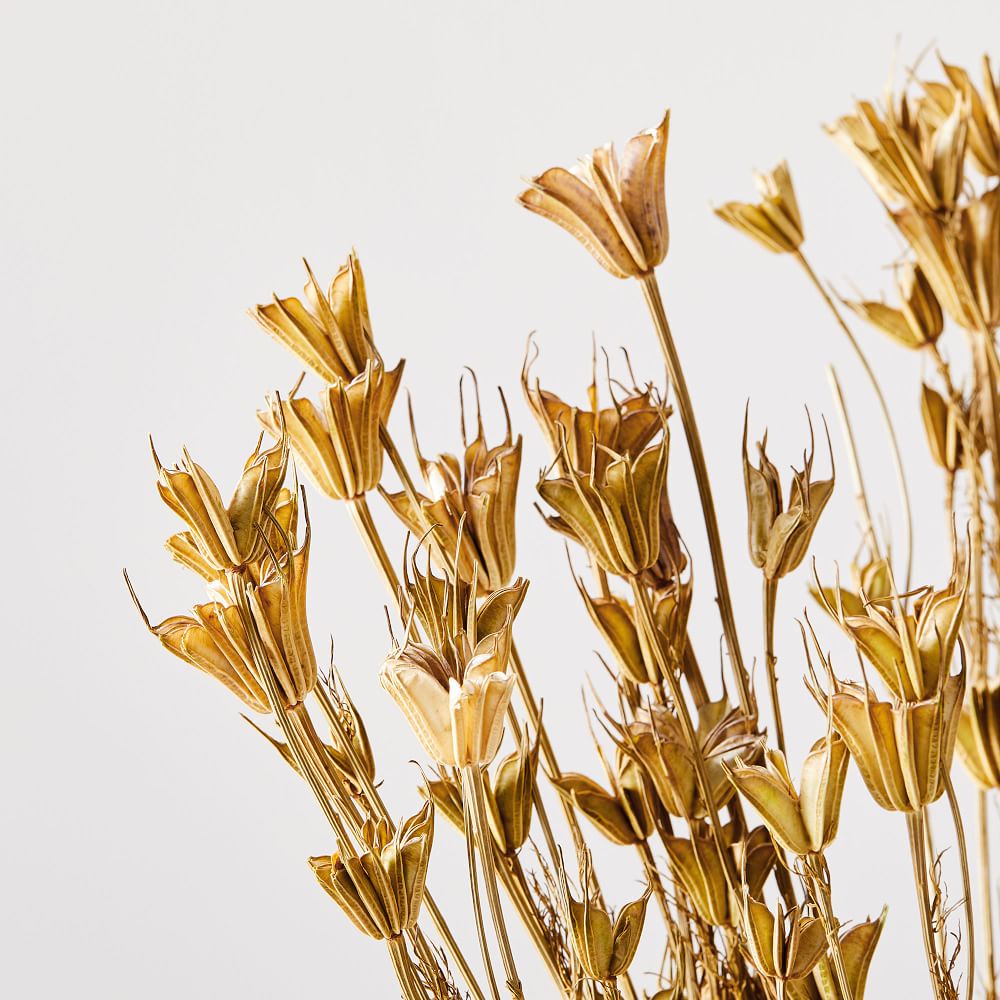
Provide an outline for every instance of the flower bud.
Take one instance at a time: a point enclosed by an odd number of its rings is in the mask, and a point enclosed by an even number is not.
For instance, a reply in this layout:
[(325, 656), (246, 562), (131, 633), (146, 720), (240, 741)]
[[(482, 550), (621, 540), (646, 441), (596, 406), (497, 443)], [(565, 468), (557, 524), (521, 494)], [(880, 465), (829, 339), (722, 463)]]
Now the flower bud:
[(520, 203), (529, 210), (554, 222), (569, 232), (613, 275), (620, 278), (637, 277), (650, 272), (663, 261), (668, 251), (669, 235), (664, 190), (664, 171), (669, 123), (669, 110), (658, 127), (635, 136), (626, 143), (620, 166), (613, 146), (609, 145), (596, 149), (571, 171), (560, 167), (551, 168), (530, 181), (531, 187), (519, 196)]
[(490, 807), (487, 814), (496, 843), (504, 855), (512, 855), (522, 848), (529, 835), (533, 809), (533, 796), (536, 782), (539, 752), (539, 743), (537, 737), (533, 746), (523, 738), (517, 750), (503, 759), (498, 765), (491, 781), (487, 783), (487, 796)]
[(258, 411), (258, 417), (265, 428), (277, 438), (286, 432), (293, 450), (316, 487), (334, 500), (353, 499), (375, 489), (381, 479), (383, 456), (380, 428), (388, 418), (402, 373), (402, 362), (393, 372), (385, 373), (380, 362), (369, 359), (364, 370), (349, 383), (339, 379), (325, 388), (320, 397), (320, 409), (305, 398), (271, 399), (269, 410)]
[(333, 855), (309, 858), (319, 884), (362, 932), (373, 938), (387, 940), (395, 938), (416, 926), (424, 891), (427, 870), (433, 838), (433, 806), (428, 802), (417, 814), (404, 821), (390, 840), (385, 824), (366, 824), (367, 851), (358, 856)]
[(725, 870), (713, 837), (703, 824), (696, 824), (692, 829), (690, 838), (668, 837), (664, 843), (676, 876), (690, 898), (698, 917), (710, 925), (727, 926), (731, 924), (729, 900), (730, 895)]
[(774, 253), (791, 253), (797, 251), (804, 239), (804, 232), (801, 218), (787, 163), (783, 161), (769, 173), (754, 173), (754, 181), (762, 200), (756, 204), (737, 202), (729, 202), (715, 209), (715, 214), (735, 228), (749, 236)]
[(959, 414), (940, 394), (924, 382), (921, 393), (921, 414), (931, 456), (936, 464), (954, 474), (962, 467), (964, 460), (963, 444), (959, 429)]

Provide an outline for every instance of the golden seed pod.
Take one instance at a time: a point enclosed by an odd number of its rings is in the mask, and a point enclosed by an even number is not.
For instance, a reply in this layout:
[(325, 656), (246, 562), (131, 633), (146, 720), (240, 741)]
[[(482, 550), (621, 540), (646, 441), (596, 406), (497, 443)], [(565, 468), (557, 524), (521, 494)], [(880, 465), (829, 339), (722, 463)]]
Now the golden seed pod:
[(533, 811), (533, 797), (536, 784), (539, 755), (539, 742), (537, 738), (532, 746), (523, 738), (518, 749), (499, 762), (491, 781), (486, 783), (488, 806), (487, 817), (496, 843), (502, 854), (511, 856), (522, 848), (529, 835)]
[(601, 479), (615, 454), (636, 458), (663, 429), (664, 419), (669, 413), (661, 404), (651, 383), (642, 388), (634, 385), (620, 398), (613, 395), (616, 384), (607, 378), (613, 406), (599, 407), (595, 354), (592, 381), (587, 391), (589, 408), (582, 408), (566, 403), (552, 392), (542, 389), (537, 378), (531, 383), (530, 368), (539, 353), (530, 354), (533, 344), (530, 340), (522, 368), (521, 383), (525, 399), (549, 444), (556, 468), (565, 476), (572, 470)]
[(787, 162), (783, 161), (770, 172), (754, 174), (754, 181), (762, 200), (758, 203), (728, 202), (715, 209), (715, 214), (736, 229), (748, 235), (770, 251), (777, 253), (792, 253), (798, 250), (804, 239), (804, 229)]
[(730, 893), (723, 863), (713, 837), (703, 823), (693, 825), (690, 838), (667, 837), (664, 842), (675, 875), (689, 897), (699, 918), (709, 924), (717, 926), (729, 926), (733, 923), (730, 911)]
[[(700, 819), (708, 815), (708, 807), (701, 794), (691, 753), (680, 724), (666, 707), (653, 706), (642, 710), (636, 721), (626, 726), (616, 726), (616, 741), (621, 752), (636, 763), (647, 777), (661, 806), (670, 815), (686, 819)], [(703, 755), (709, 786), (717, 809), (722, 809), (736, 791), (727, 778), (724, 764), (731, 764), (739, 754), (751, 756), (757, 751), (758, 739), (750, 722), (723, 698), (715, 702), (707, 702), (699, 708), (696, 735), (699, 744), (695, 751)]]
[(254, 307), (251, 314), (265, 330), (297, 356), (325, 382), (350, 381), (362, 373), (370, 360), (380, 360), (374, 345), (362, 270), (357, 256), (353, 251), (331, 282), (328, 291), (324, 293), (306, 261), (307, 281), (305, 287), (306, 304), (296, 297), (280, 298), (275, 294), (271, 303)]
[[(872, 559), (861, 566), (852, 560), (850, 569), (853, 581), (853, 590), (839, 587), (822, 587), (817, 584), (810, 586), (810, 594), (828, 614), (833, 609), (843, 608), (845, 614), (851, 616), (860, 616), (865, 615), (868, 602), (885, 602), (891, 599), (892, 593), (891, 574), (887, 561), (883, 559)], [(834, 620), (839, 620), (838, 614), (833, 614)]]
[(616, 755), (615, 768), (608, 771), (612, 790), (607, 791), (595, 781), (581, 774), (566, 772), (552, 782), (562, 796), (572, 803), (609, 840), (618, 845), (635, 845), (647, 840), (655, 830), (653, 810), (653, 794), (648, 781), (637, 762), (620, 751)]
[(512, 440), (509, 413), (501, 392), (506, 421), (506, 438), (498, 445), (490, 447), (485, 438), (477, 392), (477, 436), (471, 442), (466, 439), (464, 416), (462, 421), (463, 459), (451, 454), (441, 454), (434, 460), (427, 460), (420, 451), (411, 410), (410, 418), (415, 450), (429, 495), (416, 494), (416, 506), (405, 491), (383, 495), (398, 517), (415, 536), (422, 537), (433, 525), (438, 543), (448, 553), (458, 552), (458, 568), (461, 579), (468, 584), (476, 577), (480, 594), (489, 594), (508, 585), (514, 574), (516, 558), (516, 498), (522, 451), (522, 437)]
[(953, 112), (956, 106), (964, 103), (967, 110), (968, 138), (967, 152), (976, 169), (985, 176), (1000, 176), (1000, 87), (994, 79), (988, 55), (982, 56), (982, 90), (976, 89), (968, 72), (963, 68), (945, 63), (939, 56), (941, 65), (948, 79), (947, 83), (935, 81), (920, 81), (925, 95), (920, 104), (920, 115), (934, 129)]
[(851, 310), (904, 347), (917, 350), (936, 342), (943, 330), (943, 312), (925, 275), (918, 265), (906, 264), (897, 280), (897, 287), (900, 304), (898, 308), (890, 307), (883, 302), (867, 300), (844, 302)]
[(826, 663), (832, 686), (831, 692), (821, 690), (814, 673), (806, 683), (819, 705), (832, 715), (833, 725), (846, 744), (874, 801), (882, 808), (890, 811), (913, 812), (937, 800), (944, 792), (954, 752), (965, 686), (965, 669), (952, 676), (940, 675), (937, 689), (927, 699), (916, 702), (902, 701), (886, 702), (878, 700), (867, 685), (862, 686), (835, 678)]
[(966, 581), (959, 581), (957, 567), (946, 587), (936, 591), (925, 587), (914, 602), (914, 613), (905, 610), (893, 589), (889, 598), (876, 601), (863, 592), (858, 596), (863, 612), (854, 615), (842, 604), (839, 587), (824, 593), (827, 610), (853, 641), (857, 649), (876, 670), (883, 681), (897, 699), (912, 702), (934, 697), (948, 676), (963, 617), (967, 588)]
[(921, 414), (931, 455), (936, 464), (953, 473), (962, 467), (964, 459), (962, 438), (959, 432), (959, 413), (936, 391), (924, 382), (921, 393)]
[[(855, 1000), (864, 1000), (868, 972), (887, 917), (887, 908), (883, 908), (879, 917), (857, 924), (840, 935), (840, 946), (851, 997)], [(813, 979), (818, 987), (818, 1000), (841, 997), (831, 957), (826, 953), (813, 970)]]
[(932, 129), (913, 112), (904, 94), (883, 117), (871, 102), (857, 101), (855, 113), (841, 118), (826, 130), (855, 162), (886, 206), (904, 204), (921, 213), (933, 213), (953, 207), (961, 191), (964, 172), (964, 157), (968, 132), (964, 102), (956, 103), (951, 113)]
[(385, 824), (365, 824), (368, 850), (357, 856), (339, 854), (309, 858), (319, 884), (362, 932), (376, 939), (389, 940), (415, 928), (423, 898), (427, 869), (432, 845), (434, 809), (431, 803), (426, 803), (419, 812), (402, 823), (390, 839)]
[[(766, 455), (767, 435), (757, 444), (759, 466), (754, 466), (750, 461), (747, 448), (748, 423), (745, 419), (743, 442), (743, 465), (748, 517), (748, 535), (751, 560), (769, 580), (779, 579), (797, 568), (804, 558), (820, 517), (833, 492), (836, 475), (827, 480), (815, 481), (812, 477), (814, 450), (811, 443), (809, 453), (803, 455), (803, 470), (794, 470), (787, 510), (784, 506), (778, 471)], [(830, 456), (832, 470), (833, 460), (831, 447)]]
[(369, 359), (363, 371), (350, 382), (338, 379), (323, 390), (318, 408), (311, 400), (293, 396), (289, 399), (271, 398), (267, 410), (258, 411), (259, 421), (277, 439), (285, 432), (295, 454), (318, 489), (334, 500), (355, 499), (376, 488), (381, 478), (383, 457), (380, 427), (388, 418), (399, 385), (403, 367), (402, 361), (393, 372), (385, 372), (380, 361)]
[(581, 580), (577, 578), (577, 586), (586, 608), (596, 628), (611, 650), (623, 673), (636, 684), (657, 680), (648, 676), (647, 666), (653, 660), (643, 655), (643, 644), (636, 628), (632, 605), (622, 598), (613, 595), (592, 597), (585, 589)]
[(556, 223), (574, 236), (608, 272), (619, 278), (636, 277), (649, 273), (665, 259), (670, 241), (665, 199), (664, 174), (670, 115), (668, 110), (658, 127), (638, 134), (626, 143), (620, 165), (612, 144), (596, 149), (571, 170), (555, 167), (532, 179), (529, 188), (519, 195), (519, 202), (529, 210)]
[(640, 898), (623, 907), (615, 919), (592, 898), (588, 887), (591, 883), (589, 855), (584, 855), (580, 879), (583, 889), (583, 902), (578, 902), (570, 891), (565, 871), (562, 871), (562, 883), (576, 955), (586, 977), (599, 982), (613, 980), (627, 971), (634, 957), (642, 933), (648, 899), (651, 891), (649, 886)]
[(512, 694), (515, 678), (507, 670), (511, 647), (512, 608), (508, 606), (503, 623), (495, 630), (479, 636), (475, 608), (471, 601), (467, 630), (457, 631), (449, 641), (448, 649), (438, 649), (408, 639), (385, 659), (379, 675), (381, 684), (399, 705), (425, 750), (438, 764), (458, 767), (487, 765), (496, 756), (503, 733), (504, 715)]
[(995, 677), (972, 685), (958, 726), (957, 745), (960, 757), (975, 781), (983, 788), (992, 789), (1000, 788), (1000, 678)]
[(665, 485), (669, 440), (666, 432), (660, 443), (648, 448), (635, 457), (612, 453), (610, 462), (600, 479), (568, 468), (566, 475), (550, 479), (541, 478), (537, 486), (539, 494), (556, 512), (556, 516), (545, 516), (549, 525), (584, 546), (606, 572), (621, 576), (635, 576), (651, 568), (660, 556), (660, 501)]
[(747, 765), (738, 759), (729, 770), (729, 777), (740, 793), (757, 810), (775, 841), (792, 854), (799, 856), (823, 852), (832, 843), (837, 831), (842, 795), (849, 757), (847, 746), (838, 733), (832, 731), (813, 745), (803, 765), (799, 792), (792, 782), (784, 755), (778, 750), (767, 750), (764, 766)]
[(317, 667), (306, 617), (306, 588), (310, 531), (307, 523), (303, 544), (295, 550), (294, 540), (282, 531), (281, 551), (270, 550), (269, 559), (261, 563), (259, 581), (246, 580), (245, 596), (250, 622), (236, 604), (217, 602), (195, 606), (193, 615), (173, 616), (153, 626), (136, 599), (136, 604), (148, 629), (176, 656), (219, 680), (255, 712), (271, 711), (253, 647), (258, 644), (287, 707), (302, 703), (317, 683)]
[(210, 476), (184, 451), (181, 463), (171, 468), (164, 468), (153, 448), (153, 457), (158, 473), (157, 488), (165, 504), (188, 524), (189, 528), (170, 549), (183, 550), (184, 561), (206, 578), (221, 572), (242, 570), (247, 564), (260, 560), (266, 554), (269, 516), (278, 502), (287, 467), (287, 447), (280, 439), (272, 448), (262, 451), (259, 443), (247, 460), (240, 480), (228, 505), (224, 504), (217, 486)]
[(744, 891), (741, 915), (741, 924), (746, 940), (746, 950), (751, 963), (758, 972), (769, 979), (782, 982), (802, 980), (811, 973), (827, 950), (826, 933), (820, 918), (804, 916), (800, 907), (794, 907), (786, 913), (779, 901), (776, 913), (772, 913), (767, 905)]

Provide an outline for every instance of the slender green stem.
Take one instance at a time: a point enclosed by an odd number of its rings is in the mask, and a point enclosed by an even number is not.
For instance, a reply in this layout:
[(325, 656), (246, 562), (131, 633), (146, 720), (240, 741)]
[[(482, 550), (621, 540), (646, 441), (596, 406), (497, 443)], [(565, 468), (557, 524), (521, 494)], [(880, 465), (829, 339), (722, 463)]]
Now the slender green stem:
[(867, 357), (832, 299), (801, 250), (797, 250), (794, 255), (809, 279), (818, 292), (852, 347), (871, 385), (877, 401), (888, 438), (900, 496), (905, 538), (905, 583), (904, 592), (909, 592), (911, 584), (913, 552), (913, 526), (909, 492), (897, 437), (889, 409), (880, 385)]
[(707, 466), (692, 402), (678, 353), (669, 326), (655, 274), (651, 272), (639, 279), (663, 353), (686, 437), (702, 509), (713, 569), (718, 604), (723, 630), (730, 655), (741, 709), (746, 715), (753, 716), (755, 712), (748, 674), (743, 661), (726, 573), (722, 544)]
[(782, 754), (786, 754), (786, 746), (784, 729), (779, 698), (776, 671), (776, 657), (774, 651), (774, 632), (778, 581), (769, 579), (765, 577), (763, 581), (763, 624), (765, 644), (765, 662), (772, 710), (775, 726), (775, 737), (778, 747)]
[(966, 1000), (972, 1000), (975, 983), (976, 970), (975, 961), (975, 933), (974, 904), (966, 838), (959, 804), (950, 775), (945, 777), (945, 786), (954, 826), (962, 876), (964, 897), (963, 904), (966, 928), (967, 965), (966, 980)]
[(507, 978), (507, 987), (513, 1000), (523, 1000), (523, 991), (511, 947), (499, 895), (493, 842), (486, 813), (486, 794), (481, 771), (477, 765), (469, 765), (463, 768), (464, 797), (471, 801), (474, 824), (474, 839), (478, 845), (482, 864), (485, 889)]

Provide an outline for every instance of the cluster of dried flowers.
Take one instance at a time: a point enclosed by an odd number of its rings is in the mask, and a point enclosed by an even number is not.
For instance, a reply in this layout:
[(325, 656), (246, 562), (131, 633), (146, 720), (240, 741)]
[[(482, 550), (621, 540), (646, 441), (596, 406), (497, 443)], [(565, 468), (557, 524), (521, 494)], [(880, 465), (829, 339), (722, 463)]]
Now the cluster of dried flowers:
[[(860, 166), (907, 247), (895, 264), (898, 301), (835, 302), (806, 260), (804, 223), (786, 165), (758, 178), (760, 202), (723, 204), (717, 215), (773, 252), (796, 260), (859, 355), (881, 406), (902, 489), (904, 551), (891, 553), (873, 523), (843, 399), (836, 393), (864, 533), (850, 587), (816, 578), (815, 600), (856, 647), (861, 668), (851, 680), (838, 676), (806, 620), (807, 690), (818, 705), (817, 732), (796, 784), (787, 761), (773, 639), (778, 584), (803, 564), (835, 479), (816, 478), (812, 445), (786, 491), (762, 441), (753, 462), (743, 433), (749, 553), (761, 576), (768, 705), (757, 701), (737, 634), (708, 472), (692, 401), (654, 275), (669, 250), (664, 178), (668, 120), (628, 141), (619, 160), (611, 145), (596, 150), (573, 169), (547, 169), (519, 198), (524, 207), (565, 227), (614, 277), (639, 281), (667, 364), (672, 406), (652, 384), (611, 381), (604, 405), (595, 379), (582, 406), (565, 402), (523, 371), (522, 389), (552, 452), (537, 487), (550, 523), (589, 563), (589, 578), (573, 580), (609, 653), (616, 696), (597, 710), (602, 780), (562, 768), (512, 636), (528, 583), (516, 575), (515, 516), (522, 441), (510, 431), (491, 447), (479, 418), (471, 441), (462, 427), (462, 452), (427, 459), (415, 448), (423, 487), (414, 481), (387, 427), (403, 368), (388, 369), (375, 346), (360, 263), (353, 253), (325, 291), (309, 271), (304, 300), (277, 297), (252, 315), (323, 382), (318, 399), (274, 397), (257, 416), (274, 444), (258, 442), (228, 504), (210, 476), (186, 454), (175, 468), (156, 463), (160, 495), (187, 527), (166, 543), (172, 556), (206, 582), (211, 600), (149, 628), (172, 653), (224, 683), (252, 712), (270, 717), (279, 735), (264, 734), (312, 790), (332, 829), (336, 850), (310, 860), (319, 884), (363, 934), (385, 941), (403, 997), (639, 997), (629, 969), (643, 932), (663, 945), (654, 997), (860, 1000), (886, 915), (852, 923), (835, 910), (826, 851), (837, 834), (845, 775), (853, 761), (877, 805), (905, 815), (933, 996), (997, 996), (987, 804), (1000, 786), (1000, 692), (992, 622), (1000, 569), (1000, 362), (1000, 87), (984, 57), (982, 81), (942, 61), (943, 79), (918, 78), (879, 104), (863, 102), (828, 130)], [(400, 624), (378, 675), (434, 764), (420, 812), (396, 824), (382, 799), (372, 742), (335, 666), (320, 676), (304, 611), (311, 532), (293, 464), (325, 495), (346, 505), (385, 582)], [(890, 414), (842, 306), (931, 363), (935, 379), (922, 387), (921, 410), (932, 458), (942, 468), (954, 565), (943, 588), (912, 586), (912, 531), (906, 485)], [(687, 626), (693, 596), (690, 560), (666, 498), (671, 430), (679, 420), (691, 456), (702, 507), (731, 681), (713, 697)], [(438, 813), (464, 833), (482, 963), (470, 964), (425, 883)], [(586, 846), (590, 835), (635, 851), (648, 888), (615, 912)], [(950, 804), (962, 880), (961, 917), (945, 906), (940, 861), (929, 840), (928, 808), (944, 796)], [(955, 746), (977, 785), (979, 892), (973, 893), (965, 833), (950, 774)], [(519, 919), (553, 981), (524, 988), (504, 921)], [(379, 492), (411, 539), (394, 560), (376, 528), (367, 500)], [(548, 817), (560, 807), (573, 843), (559, 846)], [(399, 483), (394, 493), (383, 482), (386, 457)]]

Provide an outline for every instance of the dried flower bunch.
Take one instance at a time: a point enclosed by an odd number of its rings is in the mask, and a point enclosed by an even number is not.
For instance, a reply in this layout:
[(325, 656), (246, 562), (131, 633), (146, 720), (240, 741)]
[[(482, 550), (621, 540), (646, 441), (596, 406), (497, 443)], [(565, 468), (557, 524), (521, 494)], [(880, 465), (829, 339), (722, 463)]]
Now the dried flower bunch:
[[(862, 1000), (885, 920), (838, 911), (827, 851), (850, 816), (840, 816), (845, 778), (855, 766), (875, 804), (904, 817), (932, 997), (998, 997), (989, 811), (1000, 791), (1000, 658), (993, 654), (1000, 565), (1000, 86), (986, 57), (978, 77), (943, 61), (932, 79), (913, 69), (903, 90), (857, 106), (827, 129), (858, 165), (901, 239), (892, 300), (842, 301), (818, 278), (806, 256), (806, 227), (787, 163), (757, 177), (759, 201), (724, 203), (716, 214), (770, 251), (794, 259), (857, 354), (880, 408), (900, 488), (902, 544), (894, 552), (875, 524), (839, 382), (833, 393), (863, 532), (846, 587), (832, 565), (810, 566), (809, 549), (834, 488), (833, 447), (816, 463), (814, 435), (786, 486), (768, 454), (766, 432), (751, 455), (749, 410), (742, 436), (748, 524), (737, 526), (761, 579), (761, 662), (770, 702), (758, 698), (745, 657), (759, 641), (736, 628), (721, 532), (692, 398), (656, 280), (669, 248), (664, 178), (669, 114), (654, 129), (533, 178), (519, 201), (573, 235), (613, 277), (638, 281), (666, 364), (669, 387), (594, 375), (582, 401), (564, 402), (524, 366), (521, 386), (550, 454), (536, 487), (546, 522), (567, 542), (583, 607), (607, 646), (612, 695), (598, 701), (590, 719), (600, 776), (572, 761), (544, 721), (514, 634), (528, 586), (517, 574), (515, 519), (523, 443), (508, 421), (503, 439), (488, 443), (475, 390), (475, 435), (461, 421), (461, 451), (425, 458), (409, 413), (420, 487), (388, 429), (404, 366), (389, 368), (376, 347), (360, 261), (354, 253), (325, 290), (308, 268), (304, 299), (277, 296), (251, 314), (321, 381), (317, 397), (274, 395), (257, 415), (263, 430), (228, 503), (216, 481), (186, 453), (173, 468), (154, 457), (159, 495), (184, 524), (166, 548), (210, 590), (206, 604), (146, 626), (176, 656), (222, 682), (262, 720), (259, 729), (309, 788), (332, 828), (330, 840), (310, 862), (318, 883), (359, 932), (385, 942), (404, 999), (511, 997)], [(412, 728), (427, 762), (420, 811), (397, 822), (382, 796), (375, 755), (392, 744), (367, 730), (335, 664), (318, 671), (305, 609), (311, 533), (297, 468), (327, 497), (346, 506), (388, 590), (394, 620), (386, 649), (373, 650), (371, 670)], [(935, 587), (911, 581), (914, 532), (895, 426), (854, 321), (925, 357), (932, 374), (917, 394), (931, 460), (942, 472), (952, 564)], [(812, 578), (817, 615), (804, 617), (800, 703), (817, 706), (812, 747), (787, 746), (774, 636), (780, 585), (795, 573)], [(466, 842), (469, 879), (468, 913), (443, 914), (427, 878), (438, 813)], [(667, 495), (678, 424), (692, 462), (704, 525), (677, 525)], [(698, 656), (719, 638), (691, 634), (688, 613), (695, 599), (717, 602), (728, 672), (721, 686), (704, 673)], [(633, 852), (645, 889), (603, 884), (587, 844), (593, 837)], [(684, 534), (705, 528), (714, 588), (697, 595)], [(552, 982), (524, 983), (508, 926), (519, 922)], [(816, 628), (842, 633), (858, 661), (847, 677), (826, 653)], [(946, 800), (953, 848), (943, 860), (929, 838), (929, 813)], [(964, 811), (951, 780), (956, 751), (975, 783), (976, 802)], [(632, 961), (643, 936), (655, 940), (660, 964), (641, 985)], [(399, 538), (383, 539), (368, 506), (378, 494), (400, 521)], [(450, 926), (474, 918), (480, 956), (467, 956)], [(945, 905), (945, 868), (962, 904)], [(974, 811), (976, 834), (967, 841), (964, 821)]]

